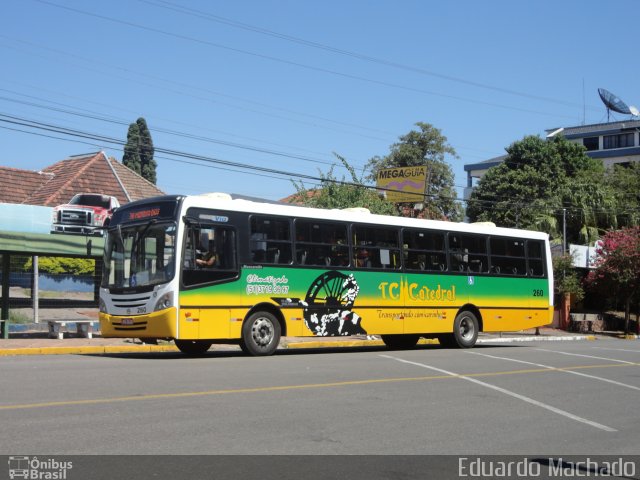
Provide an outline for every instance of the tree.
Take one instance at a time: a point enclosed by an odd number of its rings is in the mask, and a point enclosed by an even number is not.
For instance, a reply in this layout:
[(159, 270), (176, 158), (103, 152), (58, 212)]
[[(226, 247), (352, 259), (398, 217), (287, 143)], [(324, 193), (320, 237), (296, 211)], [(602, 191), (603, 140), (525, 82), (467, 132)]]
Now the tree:
[(553, 239), (561, 239), (564, 221), (567, 227), (567, 241), (586, 243), (595, 241), (601, 231), (616, 226), (615, 208), (616, 204), (613, 191), (605, 179), (605, 171), (601, 162), (586, 155), (584, 147), (559, 136), (547, 141), (537, 136), (527, 136), (523, 140), (515, 142), (506, 149), (507, 156), (504, 162), (488, 171), (471, 194), (467, 208), (467, 215), (471, 221), (491, 221), (501, 226), (541, 230), (550, 234)]
[(418, 122), (419, 131), (413, 130), (399, 138), (399, 142), (392, 145), (389, 154), (383, 157), (376, 156), (370, 159), (367, 166), (371, 174), (366, 178), (371, 181), (375, 181), (378, 171), (385, 168), (419, 166), (427, 166), (427, 183), (424, 216), (428, 218), (453, 220), (458, 222), (462, 217), (461, 207), (456, 199), (456, 192), (454, 186), (454, 177), (451, 167), (445, 160), (446, 155), (457, 156), (454, 148), (448, 144), (447, 139), (440, 130), (427, 123)]
[(152, 138), (144, 118), (140, 117), (135, 123), (130, 124), (127, 135), (127, 141), (124, 148), (124, 153), (122, 163), (133, 171), (154, 184), (156, 183), (156, 170), (157, 164), (153, 158), (154, 154), (154, 148)]
[(136, 122), (139, 128), (139, 151), (141, 163), (141, 176), (156, 185), (156, 169), (157, 165), (153, 157), (155, 152), (151, 135), (146, 123), (145, 119), (141, 117)]
[(569, 254), (564, 254), (553, 258), (552, 257), (554, 285), (556, 302), (559, 307), (561, 323), (561, 328), (567, 328), (569, 325), (569, 316), (570, 306), (572, 302), (580, 302), (584, 297), (584, 291), (577, 273), (573, 265), (573, 257)]
[(560, 296), (571, 295), (573, 301), (580, 302), (584, 297), (584, 291), (577, 273), (573, 265), (574, 261), (572, 256), (569, 254), (564, 254), (557, 257), (553, 257), (553, 270), (555, 289)]
[(626, 165), (614, 165), (612, 169), (608, 172), (607, 179), (609, 184), (614, 192), (618, 209), (617, 215), (618, 223), (621, 227), (631, 227), (640, 225), (640, 162), (633, 162)]
[(293, 200), (307, 206), (327, 209), (361, 207), (369, 209), (373, 213), (391, 215), (395, 213), (394, 205), (380, 197), (375, 189), (365, 186), (363, 181), (356, 173), (354, 168), (341, 155), (335, 154), (338, 159), (349, 172), (351, 180), (346, 180), (344, 176), (338, 181), (333, 172), (334, 164), (326, 174), (320, 172), (321, 182), (321, 187), (317, 189), (306, 189), (302, 183), (294, 183), (297, 193)]
[(640, 294), (640, 227), (636, 226), (619, 230), (607, 232), (602, 239), (600, 246), (597, 250), (598, 257), (596, 261), (596, 268), (588, 274), (587, 281), (590, 286), (618, 296), (625, 302), (625, 332), (629, 332), (630, 313), (633, 300), (637, 301)]
[(140, 136), (140, 131), (137, 123), (132, 123), (129, 127), (127, 135), (127, 141), (124, 147), (124, 151), (122, 163), (137, 174), (141, 174), (141, 162), (139, 150)]

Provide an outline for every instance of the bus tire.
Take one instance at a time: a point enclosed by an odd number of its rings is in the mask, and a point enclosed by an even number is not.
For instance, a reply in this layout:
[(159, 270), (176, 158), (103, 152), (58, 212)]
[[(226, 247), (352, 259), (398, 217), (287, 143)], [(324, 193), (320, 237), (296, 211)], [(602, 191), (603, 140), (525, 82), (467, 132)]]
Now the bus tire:
[(457, 315), (454, 321), (454, 328), (452, 334), (444, 334), (438, 336), (439, 343), (446, 348), (450, 348), (454, 347), (459, 348), (472, 348), (476, 343), (479, 331), (479, 323), (475, 314), (468, 310), (462, 310)]
[(190, 340), (179, 340), (177, 339), (173, 341), (177, 347), (183, 354), (192, 355), (203, 355), (208, 351), (213, 342)]
[(402, 350), (414, 348), (417, 344), (420, 337), (419, 335), (405, 334), (401, 334), (399, 335), (381, 335), (382, 340), (389, 349), (394, 350)]
[(272, 355), (276, 350), (279, 344), (281, 332), (281, 327), (279, 321), (272, 313), (264, 311), (257, 311), (248, 317), (243, 324), (242, 330), (241, 349), (244, 344), (247, 353), (253, 356), (265, 356)]

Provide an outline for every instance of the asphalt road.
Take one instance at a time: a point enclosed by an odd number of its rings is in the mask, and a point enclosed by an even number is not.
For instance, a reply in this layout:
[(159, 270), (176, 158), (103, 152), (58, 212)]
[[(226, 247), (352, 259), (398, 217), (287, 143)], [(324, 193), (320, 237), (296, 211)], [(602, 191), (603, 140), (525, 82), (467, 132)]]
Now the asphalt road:
[(640, 424), (637, 408), (640, 395), (640, 342), (601, 338), (596, 341), (482, 345), (470, 350), (448, 350), (432, 345), (410, 351), (391, 351), (381, 348), (282, 351), (270, 358), (251, 358), (229, 350), (191, 359), (174, 353), (153, 354), (22, 356), (0, 358), (0, 455), (59, 454), (494, 454), (539, 455), (600, 454), (617, 455), (637, 453)]

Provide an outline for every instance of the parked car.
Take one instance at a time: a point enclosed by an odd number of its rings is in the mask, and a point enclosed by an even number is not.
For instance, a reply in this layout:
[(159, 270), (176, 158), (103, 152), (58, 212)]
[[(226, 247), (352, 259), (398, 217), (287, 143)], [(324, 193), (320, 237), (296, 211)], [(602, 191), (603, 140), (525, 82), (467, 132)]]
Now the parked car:
[(69, 233), (95, 235), (103, 235), (104, 229), (108, 226), (114, 210), (120, 206), (119, 201), (115, 197), (106, 195), (90, 193), (75, 194), (67, 204), (56, 206), (53, 211), (52, 225), (51, 229), (52, 233)]

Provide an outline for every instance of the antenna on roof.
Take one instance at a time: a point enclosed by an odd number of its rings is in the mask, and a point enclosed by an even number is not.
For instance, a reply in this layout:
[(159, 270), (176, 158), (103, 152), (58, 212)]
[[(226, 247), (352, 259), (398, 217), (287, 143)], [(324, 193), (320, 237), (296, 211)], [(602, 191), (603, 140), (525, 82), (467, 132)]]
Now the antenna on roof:
[(602, 101), (605, 105), (607, 109), (607, 122), (610, 118), (610, 111), (636, 116), (640, 115), (640, 111), (634, 106), (629, 106), (617, 96), (602, 87), (597, 90)]

